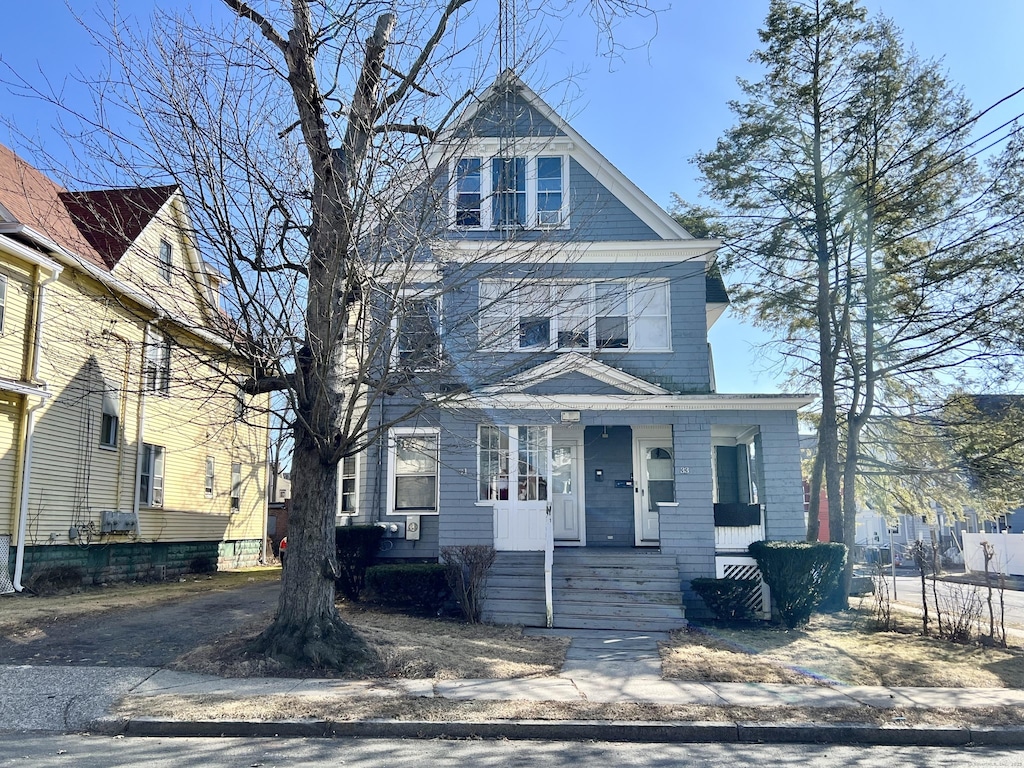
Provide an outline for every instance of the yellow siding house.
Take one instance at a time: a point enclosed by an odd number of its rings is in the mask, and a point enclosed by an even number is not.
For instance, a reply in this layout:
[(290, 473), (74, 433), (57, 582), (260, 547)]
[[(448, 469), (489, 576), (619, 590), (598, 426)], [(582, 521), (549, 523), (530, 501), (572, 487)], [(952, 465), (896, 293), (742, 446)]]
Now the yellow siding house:
[(250, 372), (234, 345), (232, 326), (220, 309), (220, 275), (204, 264), (192, 242), (184, 200), (175, 186), (73, 192), (64, 189), (0, 145), (0, 592), (18, 591), (58, 572), (90, 582), (174, 576), (185, 571), (258, 564), (265, 555), (267, 422), (266, 397), (246, 398), (238, 385)]

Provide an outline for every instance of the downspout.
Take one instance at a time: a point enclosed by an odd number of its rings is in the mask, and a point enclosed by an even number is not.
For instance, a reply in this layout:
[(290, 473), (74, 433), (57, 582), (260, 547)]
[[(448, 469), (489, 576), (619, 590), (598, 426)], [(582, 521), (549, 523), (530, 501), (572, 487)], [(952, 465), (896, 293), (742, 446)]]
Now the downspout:
[(137, 539), (141, 539), (141, 525), (139, 517), (141, 502), (141, 471), (144, 447), (145, 409), (148, 391), (146, 379), (146, 356), (149, 345), (153, 343), (152, 324), (147, 322), (144, 333), (144, 341), (142, 349), (142, 357), (137, 415), (135, 479), (132, 509), (135, 521)]
[[(13, 588), (18, 592), (25, 591), (21, 580), (23, 573), (29, 502), (30, 481), (34, 432), (35, 414), (44, 405), (45, 397), (25, 412), (25, 425), (24, 448), (21, 468), (18, 531)], [(38, 383), (38, 376), (45, 302), (45, 288), (58, 279), (62, 271), (62, 267), (56, 266), (51, 269), (50, 277), (37, 282), (37, 294), (32, 342), (29, 350), (31, 357), (29, 380)], [(39, 382), (44, 388), (46, 382)]]

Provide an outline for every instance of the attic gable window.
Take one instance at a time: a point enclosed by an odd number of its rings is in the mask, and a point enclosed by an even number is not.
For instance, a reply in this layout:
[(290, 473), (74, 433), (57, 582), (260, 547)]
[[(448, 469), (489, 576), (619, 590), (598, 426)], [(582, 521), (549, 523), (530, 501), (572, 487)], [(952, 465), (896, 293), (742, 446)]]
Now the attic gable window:
[(453, 163), (450, 196), (451, 220), (456, 228), (491, 230), (520, 229), (548, 229), (568, 226), (566, 157), (557, 155), (544, 156), (472, 157), (459, 159)]
[(159, 270), (161, 278), (166, 282), (170, 283), (173, 263), (173, 250), (171, 245), (166, 239), (161, 239), (159, 245)]
[(478, 347), (485, 350), (504, 351), (618, 350), (630, 352), (671, 352), (671, 320), (669, 300), (669, 281), (662, 279), (625, 279), (594, 282), (536, 282), (480, 281)]
[(480, 227), (482, 222), (481, 211), (481, 162), (479, 158), (466, 158), (458, 161), (456, 167), (456, 213), (455, 218), (456, 226), (463, 227)]
[(513, 228), (526, 226), (527, 221), (526, 170), (526, 159), (521, 157), (513, 158), (493, 158), (491, 162), (492, 172), (493, 205), (492, 222), (495, 228)]

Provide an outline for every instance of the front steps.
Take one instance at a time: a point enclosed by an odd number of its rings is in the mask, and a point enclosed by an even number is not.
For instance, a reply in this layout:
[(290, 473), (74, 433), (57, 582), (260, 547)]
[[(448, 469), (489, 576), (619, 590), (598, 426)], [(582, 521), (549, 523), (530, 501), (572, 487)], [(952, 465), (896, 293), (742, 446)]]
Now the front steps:
[[(568, 629), (606, 629), (651, 632), (680, 628), (686, 625), (681, 598), (679, 575), (674, 556), (641, 549), (616, 550), (593, 548), (561, 548), (555, 550), (552, 576), (554, 627)], [(545, 626), (543, 554), (531, 552), (500, 552), (489, 577), (484, 619), (498, 623), (517, 623), (529, 626)]]

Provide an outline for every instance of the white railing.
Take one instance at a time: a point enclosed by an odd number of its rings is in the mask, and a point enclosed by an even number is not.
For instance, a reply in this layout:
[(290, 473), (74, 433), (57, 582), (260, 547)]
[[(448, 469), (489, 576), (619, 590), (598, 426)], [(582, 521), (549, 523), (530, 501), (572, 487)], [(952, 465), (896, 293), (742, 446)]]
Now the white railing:
[(725, 552), (730, 551), (745, 552), (751, 543), (765, 539), (765, 527), (763, 521), (760, 525), (740, 527), (715, 527), (715, 545), (716, 551)]
[(545, 592), (546, 620), (546, 628), (553, 628), (553, 584), (552, 580), (554, 539), (552, 508), (549, 504), (547, 508), (546, 521), (544, 560)]

